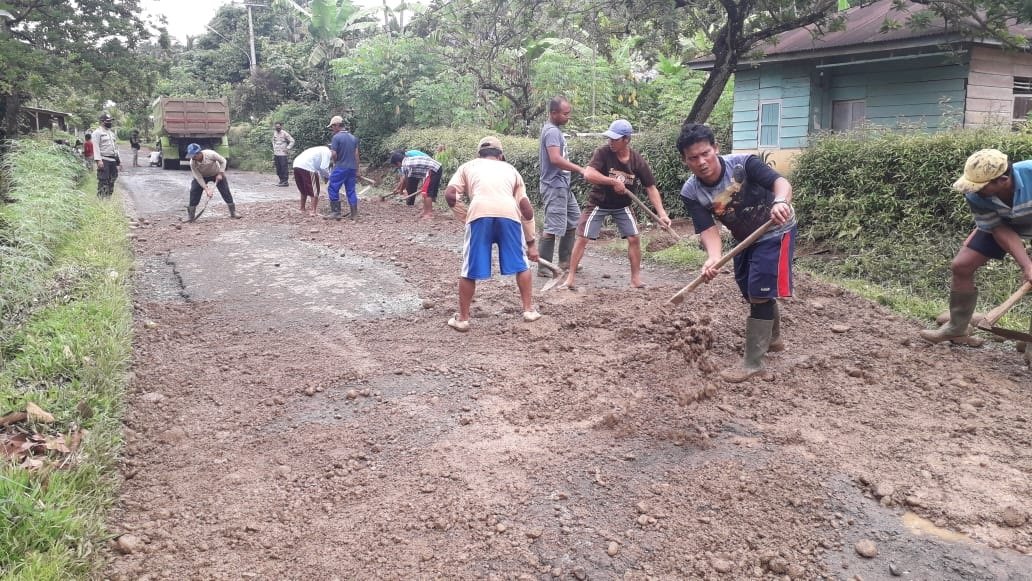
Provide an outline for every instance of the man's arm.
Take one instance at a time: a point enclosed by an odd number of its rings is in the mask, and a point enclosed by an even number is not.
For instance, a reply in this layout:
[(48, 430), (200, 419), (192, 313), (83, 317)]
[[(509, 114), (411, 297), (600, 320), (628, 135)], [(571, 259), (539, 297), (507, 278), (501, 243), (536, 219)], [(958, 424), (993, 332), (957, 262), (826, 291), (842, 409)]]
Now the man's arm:
[(465, 223), (467, 216), (467, 210), (464, 204), (460, 201), (459, 197), (461, 193), (457, 187), (453, 185), (449, 185), (446, 189), (445, 194), (445, 198), (447, 203), (452, 210), (455, 217), (464, 223)]
[(218, 174), (216, 177), (217, 181), (221, 180), (228, 165), (227, 160), (222, 156), (212, 150), (211, 154), (218, 167)]
[(529, 199), (525, 195), (519, 199), (518, 204), (521, 216), (521, 222), (527, 247), (527, 253), (528, 257), (531, 261), (536, 262), (540, 256), (536, 246), (536, 237), (535, 239), (536, 225), (533, 207)]
[(583, 174), (585, 169), (573, 163), (562, 156), (561, 149), (559, 146), (547, 146), (547, 149), (549, 160), (553, 166), (569, 171), (581, 174)]
[(1005, 224), (1002, 224), (992, 229), (991, 233), (999, 246), (1009, 253), (1017, 262), (1023, 273), (1023, 277), (1025, 281), (1032, 282), (1032, 260), (1026, 251), (1025, 244), (1021, 237), (1009, 226)]
[(791, 204), (793, 191), (790, 183), (785, 177), (780, 177), (773, 183), (774, 202), (771, 211), (771, 218), (775, 224), (780, 225), (785, 223), (792, 218), (794, 211)]
[(650, 185), (646, 190), (649, 200), (656, 209), (658, 215), (663, 223), (669, 228), (671, 221), (666, 212), (663, 204), (661, 194), (655, 185)]
[(207, 185), (203, 176), (202, 176), (197, 168), (197, 162), (191, 159), (190, 163), (190, 167), (192, 175), (199, 185), (207, 191)]
[(358, 176), (359, 178), (358, 173), (360, 166), (360, 155), (359, 148), (356, 146), (354, 154), (356, 167), (356, 179)]
[(103, 165), (103, 160), (100, 154), (100, 141), (99, 130), (92, 133), (91, 140), (93, 144), (93, 157), (100, 167), (104, 166)]
[(703, 265), (701, 274), (706, 282), (712, 280), (719, 272), (715, 267), (716, 263), (721, 259), (722, 241), (720, 235), (720, 223), (715, 223), (714, 225), (700, 233), (700, 241), (708, 257)]
[(582, 174), (585, 180), (591, 184), (611, 187), (617, 194), (626, 194), (627, 191), (622, 180), (604, 175), (592, 166), (586, 166)]
[(289, 133), (285, 132), (288, 141), (287, 146), (288, 150), (293, 148), (295, 143), (294, 139)]

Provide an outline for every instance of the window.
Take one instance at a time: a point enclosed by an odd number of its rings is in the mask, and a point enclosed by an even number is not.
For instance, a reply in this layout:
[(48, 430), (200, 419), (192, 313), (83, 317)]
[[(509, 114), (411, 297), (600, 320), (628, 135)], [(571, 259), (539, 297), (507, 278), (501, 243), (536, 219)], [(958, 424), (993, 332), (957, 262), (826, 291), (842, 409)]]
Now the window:
[(771, 146), (775, 147), (779, 146), (780, 103), (776, 102), (760, 103), (759, 144), (759, 146)]
[(1025, 122), (1028, 118), (1029, 113), (1032, 112), (1032, 78), (1022, 77), (1015, 77), (1013, 84), (1013, 93), (1014, 97), (1013, 116), (1012, 118), (1015, 123)]
[(864, 100), (848, 100), (844, 101), (832, 101), (832, 131), (847, 131), (855, 128), (865, 120), (866, 114), (866, 105)]

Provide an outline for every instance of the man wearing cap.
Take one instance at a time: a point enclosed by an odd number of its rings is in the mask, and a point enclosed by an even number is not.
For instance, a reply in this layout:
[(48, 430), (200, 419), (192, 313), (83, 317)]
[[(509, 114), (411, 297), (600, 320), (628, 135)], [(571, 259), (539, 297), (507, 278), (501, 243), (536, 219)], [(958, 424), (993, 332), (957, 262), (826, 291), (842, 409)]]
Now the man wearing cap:
[(793, 291), (792, 266), (797, 226), (791, 203), (793, 190), (790, 182), (764, 163), (758, 156), (750, 154), (720, 155), (712, 130), (704, 124), (684, 123), (676, 144), (683, 163), (694, 174), (683, 184), (680, 195), (708, 257), (702, 268), (702, 275), (707, 283), (719, 274), (717, 266), (722, 254), (720, 224), (726, 226), (737, 241), (742, 241), (770, 221), (774, 222), (759, 238), (734, 258), (734, 275), (742, 295), (751, 308), (746, 323), (744, 358), (740, 365), (723, 370), (719, 376), (731, 383), (741, 382), (764, 372), (763, 357), (768, 351), (781, 351), (785, 347), (780, 335), (780, 315), (777, 299), (791, 296)]
[(359, 160), (359, 140), (344, 127), (344, 119), (340, 116), (333, 116), (328, 126), (334, 134), (330, 145), (331, 155), (334, 167), (329, 179), (328, 188), (328, 196), (331, 207), (331, 213), (324, 218), (329, 219), (340, 220), (342, 216), (341, 210), (340, 193), (341, 186), (345, 187), (350, 210), (351, 221), (357, 220), (358, 212), (358, 202), (356, 190), (356, 181), (358, 176)]
[(284, 130), (282, 122), (276, 122), (274, 125), (274, 132), (272, 138), (272, 143), (275, 167), (279, 181), (277, 185), (281, 187), (285, 187), (289, 185), (288, 180), (288, 156), (295, 143), (294, 139), (288, 132)]
[[(928, 342), (937, 343), (949, 340), (955, 343), (977, 345), (981, 342), (968, 335), (968, 327), (976, 307), (977, 291), (974, 280), (976, 271), (991, 259), (1002, 259), (1009, 253), (1021, 268), (1024, 282), (1032, 282), (1032, 262), (1024, 242), (1032, 238), (1032, 161), (1028, 160), (1010, 164), (1007, 155), (996, 149), (984, 149), (974, 153), (967, 159), (963, 174), (953, 185), (953, 189), (963, 194), (974, 217), (976, 228), (965, 240), (951, 264), (952, 279), (949, 305), (950, 319), (937, 330), (922, 330), (919, 335)], [(1032, 361), (1028, 350), (1025, 359)]]
[(669, 226), (670, 221), (665, 210), (651, 168), (641, 155), (629, 146), (633, 129), (629, 121), (615, 120), (604, 134), (609, 144), (597, 148), (583, 172), (584, 179), (592, 185), (588, 199), (577, 227), (577, 239), (573, 249), (565, 285), (569, 288), (574, 288), (577, 267), (583, 256), (588, 240), (596, 240), (606, 218), (611, 216), (622, 237), (627, 240), (631, 272), (630, 285), (634, 288), (641, 288), (645, 286), (640, 277), (641, 255), (639, 232), (631, 207), (631, 197), (638, 188), (644, 188), (662, 222)]
[[(459, 284), (459, 311), (448, 320), (448, 325), (459, 332), (469, 331), (470, 307), (476, 288), (476, 281), (490, 279), (492, 266), (492, 246), (498, 244), (500, 273), (504, 276), (515, 275), (523, 309), (523, 320), (530, 323), (542, 317), (533, 307), (531, 302), (532, 278), (529, 269), (529, 261), (537, 261), (538, 257), (534, 239), (535, 225), (533, 208), (526, 194), (524, 181), (518, 171), (504, 160), (501, 142), (496, 137), (488, 136), (480, 140), (478, 146), (478, 158), (462, 164), (452, 177), (445, 191), (445, 198), (455, 215), (466, 224)], [(464, 195), (469, 199), (468, 209), (458, 198)]]
[(118, 169), (120, 165), (120, 160), (117, 148), (116, 133), (112, 128), (113, 124), (113, 117), (105, 112), (99, 116), (100, 126), (92, 131), (93, 155), (96, 163), (98, 183), (98, 197), (104, 198), (112, 195), (115, 182), (118, 176)]
[(215, 151), (211, 150), (203, 150), (198, 143), (190, 143), (187, 148), (187, 155), (190, 160), (190, 168), (193, 178), (191, 182), (188, 210), (188, 221), (193, 222), (196, 218), (196, 209), (203, 191), (211, 198), (212, 194), (207, 184), (213, 182), (227, 205), (231, 218), (239, 218), (243, 217), (236, 212), (233, 198), (224, 172), (227, 167), (227, 160)]
[[(583, 168), (567, 159), (567, 144), (561, 128), (570, 120), (572, 106), (564, 96), (555, 96), (548, 102), (549, 118), (543, 125), (540, 136), (539, 157), (541, 172), (539, 183), (544, 215), (539, 251), (541, 258), (552, 261), (557, 236), (559, 238), (558, 253), (559, 267), (565, 269), (569, 267), (572, 251), (576, 238), (576, 228), (580, 218), (579, 205), (571, 190), (571, 172), (584, 173)], [(547, 269), (538, 268), (538, 276), (546, 276), (550, 274)]]

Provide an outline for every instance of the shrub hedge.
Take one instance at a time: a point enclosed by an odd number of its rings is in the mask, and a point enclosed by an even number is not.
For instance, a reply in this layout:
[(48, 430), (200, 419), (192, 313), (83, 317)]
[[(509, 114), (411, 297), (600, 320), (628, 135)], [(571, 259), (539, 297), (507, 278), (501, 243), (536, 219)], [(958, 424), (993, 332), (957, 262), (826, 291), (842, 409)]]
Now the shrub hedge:
[[(1007, 153), (1012, 161), (1032, 159), (1032, 139), (1027, 135), (996, 129), (947, 132), (932, 135), (870, 130), (819, 136), (797, 159), (791, 178), (795, 192), (795, 207), (799, 215), (801, 243), (831, 250), (833, 259), (806, 259), (807, 266), (831, 275), (908, 288), (918, 296), (945, 298), (949, 287), (949, 265), (960, 244), (975, 226), (964, 197), (949, 188), (961, 173), (967, 157), (978, 149), (993, 147)], [(1013, 261), (993, 261), (980, 271), (981, 306), (990, 308), (1002, 302), (1017, 286), (1021, 276)], [(1024, 306), (1015, 311), (1028, 314), (1032, 308)]]

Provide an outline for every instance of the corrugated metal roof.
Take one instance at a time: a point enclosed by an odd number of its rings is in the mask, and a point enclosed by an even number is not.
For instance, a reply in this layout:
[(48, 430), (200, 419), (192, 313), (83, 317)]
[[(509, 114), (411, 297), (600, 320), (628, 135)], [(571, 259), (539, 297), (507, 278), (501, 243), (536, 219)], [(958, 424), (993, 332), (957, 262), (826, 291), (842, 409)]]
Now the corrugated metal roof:
[[(933, 17), (927, 27), (919, 29), (911, 27), (908, 22), (913, 15), (925, 11), (929, 7), (907, 0), (898, 2), (903, 9), (895, 10), (896, 0), (878, 0), (872, 3), (851, 8), (845, 12), (845, 26), (843, 30), (828, 32), (815, 38), (816, 26), (812, 25), (791, 30), (776, 37), (776, 41), (762, 45), (752, 52), (762, 56), (742, 58), (742, 62), (757, 63), (766, 60), (788, 60), (792, 57), (805, 58), (840, 52), (848, 47), (866, 46), (873, 50), (896, 45), (909, 46), (927, 46), (961, 39), (958, 34), (947, 29), (942, 18)], [(1025, 25), (1011, 26), (1011, 33), (1032, 37), (1032, 27)], [(712, 55), (692, 61), (692, 65), (703, 65), (713, 62)], [(895, 21), (900, 25), (894, 28), (884, 26), (887, 20)]]

